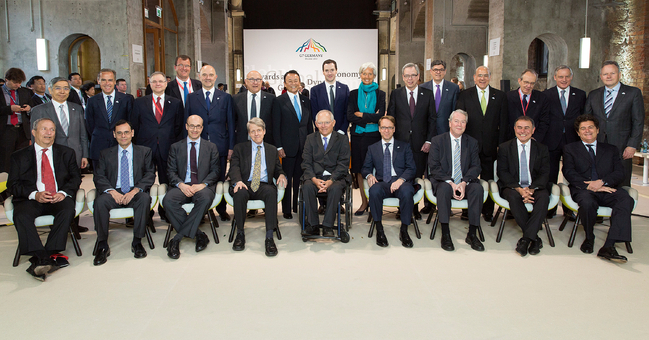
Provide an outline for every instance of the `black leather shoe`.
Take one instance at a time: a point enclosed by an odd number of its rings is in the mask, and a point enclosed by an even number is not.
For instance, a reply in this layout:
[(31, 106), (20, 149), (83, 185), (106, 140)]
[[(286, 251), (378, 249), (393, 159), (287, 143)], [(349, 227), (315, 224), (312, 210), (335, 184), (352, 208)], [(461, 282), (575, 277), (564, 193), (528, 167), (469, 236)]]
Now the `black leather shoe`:
[(323, 227), (323, 232), (322, 236), (327, 237), (334, 237), (334, 233), (333, 228), (329, 227)]
[(422, 216), (420, 212), (416, 210), (414, 211), (413, 211), (415, 219), (418, 220), (422, 220)]
[(177, 241), (172, 239), (169, 243), (167, 249), (167, 256), (173, 259), (178, 259), (180, 255), (179, 246), (180, 241), (179, 240)]
[(470, 245), (473, 250), (480, 251), (484, 251), (485, 249), (483, 245), (479, 239), (475, 234), (467, 234), (467, 236), (465, 240), (466, 243)]
[(398, 209), (395, 215), (395, 219), (398, 220), (400, 220), (401, 214), (400, 209)]
[(208, 243), (209, 243), (209, 239), (206, 234), (202, 233), (196, 235), (196, 244), (195, 248), (196, 252), (198, 252), (202, 251), (206, 248)]
[(233, 250), (236, 251), (243, 251), (245, 248), (245, 236), (244, 234), (240, 234), (238, 233), (233, 244)]
[(266, 256), (271, 257), (275, 256), (278, 254), (278, 250), (274, 242), (274, 239), (270, 238), (266, 238), (265, 243), (265, 252)]
[(594, 222), (601, 224), (604, 222), (604, 217), (598, 216), (597, 218), (596, 216), (596, 221)]
[(432, 204), (430, 205), (425, 205), (420, 211), (421, 214), (429, 214), (432, 210)]
[(81, 233), (86, 232), (90, 231), (89, 230), (87, 227), (81, 226), (77, 226), (77, 231)]
[(582, 244), (581, 243), (580, 249), (583, 253), (590, 254), (594, 252), (594, 242), (593, 240), (585, 239)]
[(219, 214), (221, 221), (230, 221), (230, 216), (227, 212), (223, 211), (225, 212), (219, 213)]
[(450, 236), (450, 234), (443, 234), (441, 240), (441, 245), (442, 249), (448, 251), (452, 251), (454, 250), (454, 246), (452, 240)]
[(546, 213), (546, 218), (549, 220), (555, 217), (556, 215), (556, 211), (548, 211), (547, 215)]
[[(69, 264), (68, 257), (62, 254), (58, 253), (50, 256), (50, 257), (54, 263), (57, 268), (55, 269), (63, 268), (69, 266)], [(52, 272), (52, 270), (49, 271)]]
[(617, 263), (625, 263), (628, 261), (626, 257), (618, 254), (614, 246), (610, 247), (603, 247), (598, 251), (597, 256)]
[(492, 222), (493, 220), (493, 215), (491, 214), (483, 214), (483, 217), (486, 222)]
[(97, 250), (93, 263), (96, 267), (97, 266), (101, 265), (107, 262), (107, 257), (110, 256), (110, 249), (111, 248), (107, 247), (106, 248), (102, 248)]
[(318, 209), (318, 214), (320, 215), (324, 215), (326, 208), (324, 205), (320, 205)]
[(518, 240), (516, 247), (516, 251), (521, 257), (525, 257), (528, 253), (529, 244), (530, 244), (529, 240), (525, 239), (526, 238), (522, 238)]
[(283, 213), (284, 220), (285, 219), (291, 219), (293, 218), (292, 213), (288, 212), (290, 213)]
[[(49, 272), (50, 269), (46, 270), (48, 271), (43, 272), (44, 268), (40, 268), (35, 264), (33, 263), (25, 270), (37, 280), (43, 282), (47, 279), (45, 273)], [(42, 274), (36, 274), (36, 269), (38, 269), (38, 272)]]
[(402, 246), (407, 248), (411, 248), (413, 247), (413, 243), (407, 231), (400, 231), (399, 235), (399, 239), (402, 243)]
[(132, 245), (131, 249), (134, 254), (134, 258), (145, 258), (147, 255), (146, 251), (141, 243), (138, 243), (138, 244), (134, 246)]
[(376, 234), (376, 244), (381, 247), (387, 247), (389, 244), (384, 232), (382, 231), (377, 231)]
[(530, 242), (528, 253), (531, 255), (537, 255), (540, 253), (540, 249), (543, 248), (543, 244), (541, 239), (538, 236), (537, 239), (534, 241)]
[(461, 216), (461, 220), (469, 220), (468, 214), (468, 210), (463, 209), (462, 212)]
[(314, 226), (306, 225), (303, 232), (302, 233), (303, 236), (319, 236), (320, 234), (319, 228), (318, 226)]

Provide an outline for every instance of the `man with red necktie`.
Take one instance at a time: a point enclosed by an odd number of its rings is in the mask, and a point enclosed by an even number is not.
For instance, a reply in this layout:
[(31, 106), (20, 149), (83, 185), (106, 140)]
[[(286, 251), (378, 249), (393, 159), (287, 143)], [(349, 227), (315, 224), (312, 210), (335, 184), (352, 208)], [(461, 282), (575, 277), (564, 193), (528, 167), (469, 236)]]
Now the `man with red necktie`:
[(514, 123), (519, 116), (528, 116), (535, 121), (536, 131), (533, 136), (534, 140), (543, 144), (550, 124), (550, 105), (546, 95), (541, 92), (534, 89), (538, 75), (533, 69), (526, 69), (518, 79), (519, 89), (507, 92), (509, 126), (507, 140), (515, 138), (514, 131)]
[(6, 83), (0, 87), (2, 89), (0, 97), (0, 172), (5, 172), (9, 171), (9, 160), (12, 153), (29, 145), (30, 136), (30, 120), (29, 115), (31, 108), (29, 104), (31, 99), (34, 94), (30, 89), (21, 87), (21, 83), (25, 81), (26, 77), (23, 71), (18, 68), (10, 68), (5, 74)]

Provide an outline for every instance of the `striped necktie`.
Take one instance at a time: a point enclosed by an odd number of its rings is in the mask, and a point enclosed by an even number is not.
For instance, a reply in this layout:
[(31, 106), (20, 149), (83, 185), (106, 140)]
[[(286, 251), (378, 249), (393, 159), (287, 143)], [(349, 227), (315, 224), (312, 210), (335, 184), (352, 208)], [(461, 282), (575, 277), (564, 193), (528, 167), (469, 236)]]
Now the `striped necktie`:
[(604, 105), (605, 113), (607, 119), (611, 111), (613, 103), (613, 98), (612, 94), (613, 90), (609, 89), (607, 89), (607, 92)]
[(461, 163), (461, 152), (459, 143), (459, 139), (454, 139), (455, 143), (455, 146), (453, 154), (453, 180), (455, 184), (459, 184), (460, 183), (462, 178)]
[(111, 123), (112, 119), (113, 108), (113, 104), (111, 100), (111, 95), (107, 96), (107, 113), (109, 125)]

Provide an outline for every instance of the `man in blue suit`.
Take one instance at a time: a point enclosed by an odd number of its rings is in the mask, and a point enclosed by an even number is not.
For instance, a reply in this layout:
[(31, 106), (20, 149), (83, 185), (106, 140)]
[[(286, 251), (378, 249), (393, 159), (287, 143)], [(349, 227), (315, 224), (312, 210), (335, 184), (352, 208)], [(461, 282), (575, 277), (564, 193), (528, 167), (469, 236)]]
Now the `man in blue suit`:
[(310, 96), (311, 106), (311, 111), (314, 122), (316, 114), (322, 110), (328, 110), (333, 112), (336, 124), (333, 130), (343, 134), (347, 134), (349, 123), (347, 119), (347, 110), (349, 91), (348, 86), (336, 81), (337, 69), (337, 63), (331, 59), (323, 61), (322, 69), (325, 81), (311, 88)]
[(89, 156), (93, 163), (93, 169), (97, 168), (101, 151), (117, 145), (117, 140), (112, 136), (116, 121), (123, 120), (131, 121), (131, 114), (133, 103), (132, 97), (115, 90), (116, 78), (116, 72), (111, 69), (101, 69), (98, 75), (98, 82), (102, 90), (102, 94), (94, 96), (88, 99), (85, 114), (87, 131), (91, 141), (89, 151)]
[(437, 116), (436, 131), (438, 135), (449, 131), (449, 127), (447, 123), (451, 113), (455, 110), (457, 98), (459, 93), (459, 89), (458, 85), (444, 79), (446, 72), (446, 63), (441, 60), (433, 60), (430, 71), (433, 79), (421, 85), (423, 87), (433, 91), (435, 100), (435, 107)]
[[(401, 225), (399, 237), (404, 247), (409, 248), (414, 247), (407, 230), (412, 218), (411, 212), (414, 205), (413, 198), (415, 190), (412, 184), (416, 173), (416, 168), (410, 144), (392, 138), (395, 131), (395, 119), (391, 116), (384, 116), (379, 119), (379, 128), (382, 140), (369, 146), (362, 170), (363, 177), (367, 179), (369, 187), (369, 201), (372, 217), (375, 221), (377, 234), (376, 238), (377, 246), (388, 247), (388, 242), (383, 229), (382, 220), (384, 198), (393, 197), (399, 198), (400, 211), (405, 212), (400, 215)], [(386, 163), (386, 158), (391, 161)]]
[[(206, 65), (200, 70), (200, 79), (202, 83), (202, 88), (188, 96), (188, 102), (185, 108), (185, 120), (192, 115), (197, 115), (202, 118), (205, 126), (200, 137), (214, 143), (218, 148), (220, 159), (220, 172), (219, 181), (224, 181), (226, 172), (227, 162), (232, 156), (235, 143), (235, 121), (233, 113), (233, 103), (231, 95), (219, 90), (215, 86), (215, 82), (217, 78), (215, 70), (212, 66)], [(226, 202), (222, 201), (216, 209), (220, 216), (222, 221), (226, 221), (230, 220), (230, 216), (226, 211)], [(187, 131), (184, 131), (184, 136), (187, 136)]]

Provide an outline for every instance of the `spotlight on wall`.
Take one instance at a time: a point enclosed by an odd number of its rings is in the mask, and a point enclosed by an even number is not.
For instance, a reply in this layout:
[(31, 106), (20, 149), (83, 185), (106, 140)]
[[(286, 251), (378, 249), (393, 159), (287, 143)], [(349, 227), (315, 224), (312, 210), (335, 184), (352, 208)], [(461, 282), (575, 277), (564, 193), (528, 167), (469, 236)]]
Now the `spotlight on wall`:
[(236, 78), (237, 82), (240, 82), (241, 80), (241, 69), (236, 69)]
[(579, 67), (581, 69), (587, 69), (589, 68), (590, 60), (590, 48), (591, 42), (589, 37), (585, 37), (580, 39), (580, 46)]
[(488, 67), (488, 61), (489, 57), (486, 53), (483, 57), (483, 66)]
[(387, 79), (387, 70), (386, 68), (382, 68), (381, 73), (381, 80), (383, 81)]
[(36, 40), (37, 63), (37, 67), (39, 71), (49, 71), (48, 54), (48, 40), (40, 38)]

